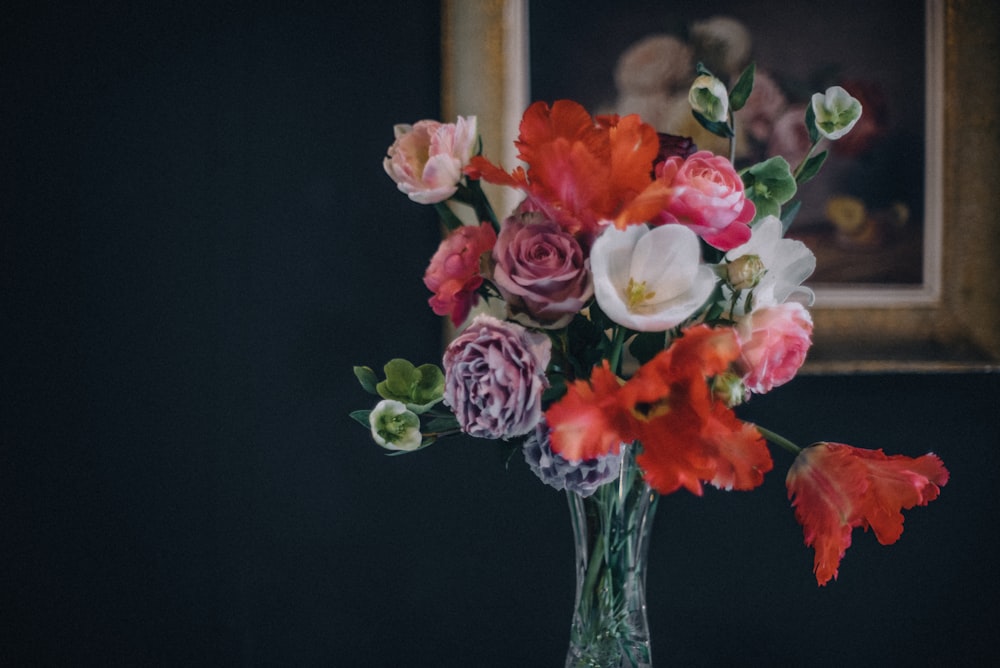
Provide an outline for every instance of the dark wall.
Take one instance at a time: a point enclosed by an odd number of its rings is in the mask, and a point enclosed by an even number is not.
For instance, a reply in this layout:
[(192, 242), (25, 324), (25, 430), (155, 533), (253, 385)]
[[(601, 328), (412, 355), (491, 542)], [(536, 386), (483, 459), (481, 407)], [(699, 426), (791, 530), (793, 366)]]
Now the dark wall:
[[(436, 1), (385, 3), (28, 4), (6, 9), (0, 42), (2, 355), (0, 390), (0, 665), (302, 666), (554, 666), (562, 663), (573, 593), (571, 539), (564, 500), (493, 443), (458, 439), (408, 457), (386, 458), (346, 413), (369, 402), (350, 374), (352, 364), (379, 366), (393, 355), (434, 362), (440, 329), (419, 280), (438, 236), (434, 215), (398, 194), (380, 166), (394, 123), (439, 116), (439, 5)], [(995, 651), (998, 375), (803, 377), (748, 406), (745, 414), (804, 443), (824, 438), (913, 455), (934, 449), (954, 474), (939, 501), (910, 513), (902, 541), (887, 549), (858, 534), (835, 583), (819, 590), (784, 494), (782, 454), (764, 489), (752, 494), (675, 495), (662, 501), (651, 557), (649, 606), (657, 661), (681, 665), (930, 665), (971, 663)]]

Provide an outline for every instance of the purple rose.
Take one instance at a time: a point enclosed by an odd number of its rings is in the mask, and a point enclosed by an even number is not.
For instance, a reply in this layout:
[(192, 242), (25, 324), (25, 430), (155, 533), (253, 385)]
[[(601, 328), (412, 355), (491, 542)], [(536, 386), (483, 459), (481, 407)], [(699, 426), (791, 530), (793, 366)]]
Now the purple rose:
[(551, 343), (547, 336), (526, 329), (516, 324), (504, 322), (487, 315), (478, 315), (461, 334), (450, 343), (444, 354), (445, 386), (444, 401), (454, 412), (462, 431), (476, 437), (504, 439), (525, 434), (532, 430), (542, 417), (541, 397), (548, 384), (545, 372), (550, 359)]
[(535, 211), (513, 215), (505, 220), (493, 250), (494, 268), (493, 280), (505, 299), (514, 318), (529, 325), (553, 328), (565, 326), (593, 294), (593, 285), (589, 270), (589, 264), (577, 239), (554, 221), (546, 218), (541, 212)]
[(526, 461), (530, 468), (541, 481), (557, 490), (565, 490), (576, 493), (583, 497), (590, 496), (602, 485), (616, 479), (619, 475), (624, 451), (595, 458), (576, 461), (569, 461), (559, 454), (552, 452), (549, 437), (549, 427), (543, 419), (523, 442), (523, 453)]

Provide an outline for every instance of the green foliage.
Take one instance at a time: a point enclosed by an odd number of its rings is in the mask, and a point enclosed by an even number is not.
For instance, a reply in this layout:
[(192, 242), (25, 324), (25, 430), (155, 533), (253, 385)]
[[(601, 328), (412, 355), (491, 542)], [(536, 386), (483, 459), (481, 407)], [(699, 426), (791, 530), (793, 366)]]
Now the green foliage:
[(746, 195), (753, 201), (757, 210), (755, 220), (769, 215), (780, 216), (781, 206), (795, 195), (797, 188), (796, 181), (786, 160), (780, 156), (775, 156), (756, 164), (743, 171), (741, 175), (745, 188)]
[(372, 394), (377, 394), (376, 385), (377, 387), (378, 380), (374, 372), (371, 368), (364, 366), (355, 366), (353, 369), (355, 375), (364, 389)]
[(707, 118), (702, 114), (692, 109), (692, 113), (697, 122), (710, 132), (716, 135), (727, 139), (734, 137), (733, 129), (725, 122), (713, 121)]
[(827, 150), (812, 156), (799, 168), (795, 181), (800, 185), (805, 183), (815, 177), (820, 170), (828, 155)]
[(755, 63), (751, 62), (744, 70), (735, 84), (729, 94), (730, 109), (734, 112), (743, 108), (752, 91), (755, 73)]
[(444, 375), (440, 368), (432, 364), (426, 364), (416, 367), (406, 359), (396, 358), (388, 362), (383, 368), (387, 378), (376, 385), (377, 394), (385, 399), (392, 399), (406, 404), (408, 409), (418, 414), (423, 413), (443, 398), (444, 390)]

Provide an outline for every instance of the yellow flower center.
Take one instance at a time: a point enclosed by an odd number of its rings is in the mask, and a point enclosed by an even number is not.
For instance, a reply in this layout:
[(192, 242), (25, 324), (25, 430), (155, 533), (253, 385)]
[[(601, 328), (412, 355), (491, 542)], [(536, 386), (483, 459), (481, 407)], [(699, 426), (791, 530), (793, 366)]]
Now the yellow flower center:
[(655, 291), (647, 291), (645, 281), (637, 282), (630, 276), (625, 292), (627, 307), (630, 311), (634, 311), (645, 302), (653, 299), (656, 295)]

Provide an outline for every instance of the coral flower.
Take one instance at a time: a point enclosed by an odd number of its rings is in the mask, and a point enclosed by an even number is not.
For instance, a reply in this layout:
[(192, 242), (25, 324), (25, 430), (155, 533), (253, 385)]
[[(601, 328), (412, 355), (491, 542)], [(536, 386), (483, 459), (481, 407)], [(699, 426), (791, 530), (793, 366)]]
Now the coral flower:
[[(568, 100), (558, 100), (550, 106), (544, 102), (535, 102), (523, 114), (517, 143), (518, 157), (528, 165), (527, 171), (520, 167), (509, 173), (480, 156), (474, 157), (466, 171), (471, 177), (525, 190), (532, 204), (572, 234), (577, 234), (588, 240), (597, 232), (601, 222), (620, 218), (629, 203), (652, 182), (653, 164), (659, 152), (659, 138), (654, 128), (643, 122), (637, 115), (592, 117), (581, 104)], [(656, 211), (629, 211), (622, 225), (644, 221)]]
[(622, 442), (641, 441), (642, 449), (637, 459), (647, 483), (665, 495), (683, 487), (700, 496), (704, 481), (723, 489), (749, 490), (761, 484), (764, 475), (773, 465), (766, 444), (756, 428), (739, 420), (731, 410), (714, 396), (707, 379), (726, 370), (739, 356), (739, 343), (732, 329), (713, 329), (703, 324), (689, 329), (670, 347), (645, 364), (622, 386), (606, 364), (595, 368), (589, 381), (572, 382), (565, 396), (545, 413), (550, 426), (552, 450), (570, 461), (615, 453)]
[(483, 223), (479, 226), (463, 226), (451, 232), (440, 244), (438, 249), (432, 257), (423, 279), (427, 288), (435, 294), (428, 301), (436, 315), (450, 315), (453, 324), (457, 326), (467, 318), (469, 313), (478, 300), (477, 290), (483, 283), (480, 267), (482, 255), (489, 252), (496, 243), (496, 234), (490, 223)]
[(589, 381), (577, 380), (568, 385), (566, 395), (546, 411), (545, 417), (550, 427), (550, 439), (552, 450), (571, 462), (618, 453), (622, 442), (628, 437), (627, 417), (616, 404), (620, 384), (617, 377), (610, 369), (606, 359), (603, 364), (594, 368)]
[(643, 448), (637, 460), (651, 486), (665, 494), (684, 487), (696, 495), (702, 494), (702, 481), (726, 489), (749, 490), (761, 484), (765, 473), (774, 467), (767, 446), (755, 427), (739, 420), (731, 410), (713, 394), (708, 379), (727, 370), (740, 354), (740, 345), (732, 329), (725, 328), (713, 329), (705, 325), (688, 328), (682, 337), (643, 366), (621, 390), (619, 402), (633, 417), (633, 437), (642, 442)]
[(929, 454), (914, 458), (899, 455), (887, 456), (880, 450), (867, 450), (837, 443), (820, 443), (802, 450), (787, 474), (786, 483), (797, 521), (803, 526), (806, 545), (815, 549), (814, 570), (818, 584), (822, 586), (837, 576), (839, 564), (851, 542), (851, 534), (854, 527), (872, 528), (879, 542), (887, 546), (897, 541), (903, 530), (902, 510), (925, 505), (939, 496), (940, 488), (948, 482), (949, 473), (935, 454)]

